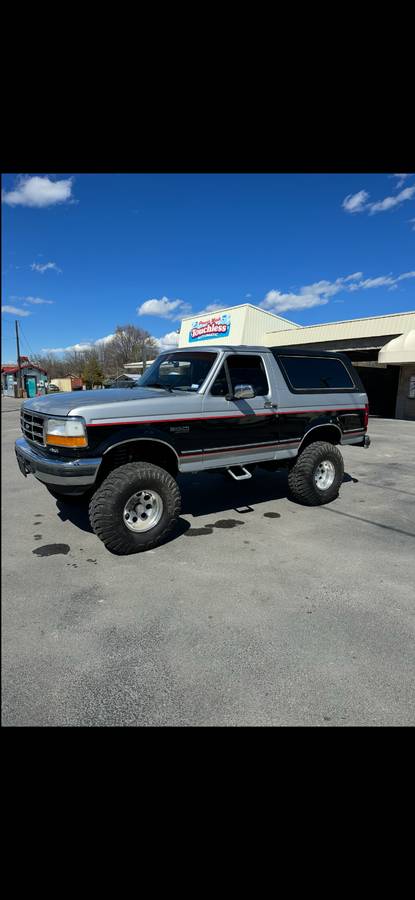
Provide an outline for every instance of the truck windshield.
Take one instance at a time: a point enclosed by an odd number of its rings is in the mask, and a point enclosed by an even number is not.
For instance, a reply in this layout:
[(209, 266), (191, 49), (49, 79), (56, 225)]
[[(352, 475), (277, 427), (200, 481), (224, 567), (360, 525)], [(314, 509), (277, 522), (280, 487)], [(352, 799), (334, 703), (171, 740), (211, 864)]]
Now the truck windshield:
[(139, 382), (139, 387), (151, 387), (178, 390), (189, 392), (197, 392), (205, 380), (216, 358), (216, 353), (208, 351), (204, 352), (181, 352), (173, 351), (159, 357), (143, 375)]

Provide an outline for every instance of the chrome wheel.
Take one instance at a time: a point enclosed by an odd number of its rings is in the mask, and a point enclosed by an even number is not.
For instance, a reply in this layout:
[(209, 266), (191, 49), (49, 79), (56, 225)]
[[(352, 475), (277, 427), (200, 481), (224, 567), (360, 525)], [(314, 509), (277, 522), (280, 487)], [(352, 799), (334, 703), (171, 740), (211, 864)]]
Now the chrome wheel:
[(326, 490), (331, 487), (334, 481), (336, 472), (335, 471), (335, 467), (331, 461), (327, 460), (323, 460), (317, 465), (313, 476), (316, 487), (320, 490)]
[(128, 529), (136, 533), (142, 533), (148, 531), (156, 526), (162, 517), (163, 511), (163, 502), (161, 496), (154, 491), (145, 489), (137, 492), (131, 496), (125, 505), (123, 515), (124, 522)]

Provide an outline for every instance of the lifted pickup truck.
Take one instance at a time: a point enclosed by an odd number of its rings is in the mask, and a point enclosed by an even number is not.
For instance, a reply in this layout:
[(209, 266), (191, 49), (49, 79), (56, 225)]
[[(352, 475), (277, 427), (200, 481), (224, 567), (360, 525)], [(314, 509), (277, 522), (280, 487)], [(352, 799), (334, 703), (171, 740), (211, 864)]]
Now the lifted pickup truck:
[(345, 472), (339, 445), (368, 446), (368, 400), (358, 374), (343, 353), (242, 346), (208, 346), (202, 349), (185, 348), (162, 353), (145, 373), (136, 389), (88, 391), (36, 398), (23, 403), (20, 415), (23, 437), (16, 441), (17, 462), (23, 474), (33, 473), (57, 499), (88, 497), (91, 527), (109, 550), (118, 554), (128, 554), (153, 548), (165, 539), (180, 512), (180, 495), (176, 475), (223, 468), (236, 482), (250, 478), (257, 464), (266, 468), (288, 467), (289, 490), (296, 500), (307, 505), (322, 505), (336, 498)]

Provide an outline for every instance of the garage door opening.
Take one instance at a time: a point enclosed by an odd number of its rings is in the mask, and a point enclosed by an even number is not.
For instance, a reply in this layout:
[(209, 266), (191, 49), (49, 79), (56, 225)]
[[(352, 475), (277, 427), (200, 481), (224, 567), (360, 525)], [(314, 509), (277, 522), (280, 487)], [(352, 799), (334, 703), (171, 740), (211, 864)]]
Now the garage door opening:
[(384, 368), (379, 366), (367, 366), (354, 364), (362, 381), (366, 392), (368, 396), (370, 414), (385, 418), (395, 418), (396, 404), (400, 370), (398, 366), (388, 366)]

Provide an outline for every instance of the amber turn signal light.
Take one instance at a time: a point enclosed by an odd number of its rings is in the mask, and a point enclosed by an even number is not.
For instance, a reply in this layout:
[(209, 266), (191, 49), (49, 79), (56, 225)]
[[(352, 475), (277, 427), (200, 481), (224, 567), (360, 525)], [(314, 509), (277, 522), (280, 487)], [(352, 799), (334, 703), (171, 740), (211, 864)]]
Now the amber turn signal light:
[(87, 446), (87, 439), (83, 436), (78, 436), (74, 437), (49, 434), (46, 437), (46, 445), (54, 445), (70, 447), (83, 447)]

